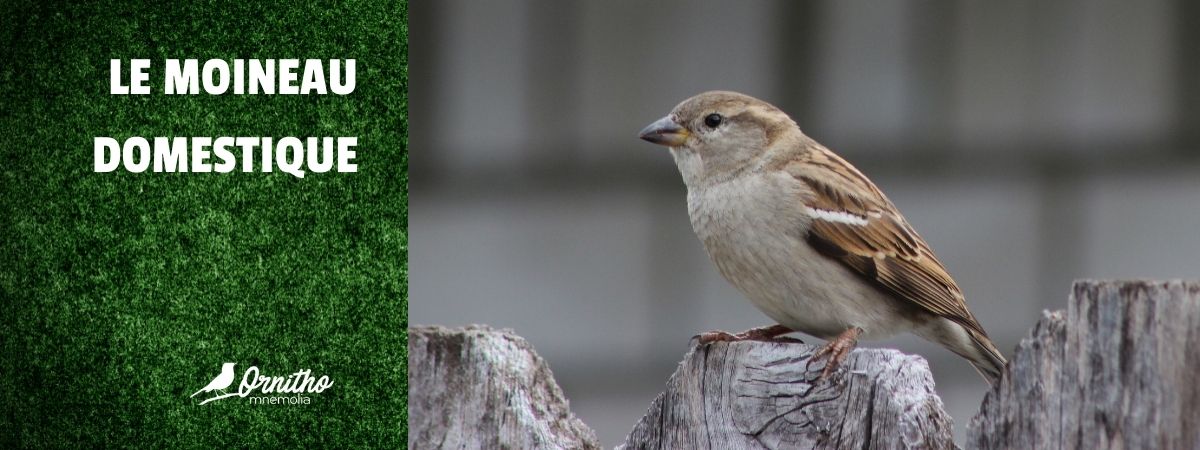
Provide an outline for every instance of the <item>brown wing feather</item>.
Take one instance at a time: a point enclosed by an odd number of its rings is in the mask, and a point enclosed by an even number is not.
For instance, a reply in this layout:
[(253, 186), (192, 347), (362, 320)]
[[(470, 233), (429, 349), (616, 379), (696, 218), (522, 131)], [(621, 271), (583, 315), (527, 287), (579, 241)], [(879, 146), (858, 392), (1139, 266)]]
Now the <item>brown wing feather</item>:
[(809, 186), (814, 194), (804, 200), (809, 208), (850, 214), (860, 219), (857, 223), (818, 219), (813, 221), (807, 239), (820, 253), (839, 261), (860, 275), (901, 299), (907, 300), (930, 312), (954, 321), (981, 335), (986, 336), (981, 326), (967, 309), (960, 289), (926, 244), (898, 212), (888, 199), (858, 171), (840, 158), (824, 149), (815, 149), (806, 160), (788, 166), (789, 173)]

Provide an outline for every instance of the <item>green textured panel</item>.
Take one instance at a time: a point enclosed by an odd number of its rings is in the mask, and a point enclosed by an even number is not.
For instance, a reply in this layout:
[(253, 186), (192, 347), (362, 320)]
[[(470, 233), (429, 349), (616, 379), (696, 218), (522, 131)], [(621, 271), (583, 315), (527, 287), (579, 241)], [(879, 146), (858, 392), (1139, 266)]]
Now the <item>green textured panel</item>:
[[(407, 2), (339, 2), (298, 8), (243, 1), (61, 3), (26, 1), (3, 5), (0, 59), (0, 398), (0, 447), (204, 447), (401, 447), (406, 443), (407, 211)], [(284, 173), (93, 173), (92, 142), (94, 136), (358, 136), (357, 173), (308, 174), (303, 180)], [(350, 96), (163, 95), (162, 69), (166, 58), (329, 58), (357, 60), (357, 88)], [(330, 377), (335, 384), (306, 405), (251, 405), (248, 399), (231, 398), (204, 405), (188, 397), (216, 375), (224, 361), (238, 363), (237, 375), (253, 364), (267, 374), (286, 375), (305, 368)], [(151, 95), (109, 95), (109, 59), (152, 59)]]

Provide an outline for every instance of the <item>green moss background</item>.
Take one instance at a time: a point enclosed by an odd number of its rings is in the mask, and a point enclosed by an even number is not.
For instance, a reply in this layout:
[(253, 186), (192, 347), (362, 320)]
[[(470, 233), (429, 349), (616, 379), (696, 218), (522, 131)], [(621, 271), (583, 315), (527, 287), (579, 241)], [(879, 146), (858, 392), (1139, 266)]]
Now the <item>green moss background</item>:
[[(20, 1), (4, 3), (0, 34), (0, 158), (0, 448), (177, 447), (402, 447), (406, 442), (407, 210), (407, 2), (350, 1), (300, 8), (245, 1), (150, 2), (127, 1), (80, 4)], [(92, 173), (94, 136), (290, 136), (358, 136), (357, 173), (308, 174), (303, 180), (283, 173)], [(162, 95), (162, 69), (165, 58), (357, 59), (357, 88), (349, 96)], [(216, 375), (224, 361), (237, 362), (237, 375), (253, 364), (267, 374), (285, 375), (306, 368), (331, 377), (335, 385), (304, 406), (250, 405), (248, 399), (231, 398), (201, 406), (189, 396)], [(150, 58), (152, 95), (108, 95), (109, 59)]]

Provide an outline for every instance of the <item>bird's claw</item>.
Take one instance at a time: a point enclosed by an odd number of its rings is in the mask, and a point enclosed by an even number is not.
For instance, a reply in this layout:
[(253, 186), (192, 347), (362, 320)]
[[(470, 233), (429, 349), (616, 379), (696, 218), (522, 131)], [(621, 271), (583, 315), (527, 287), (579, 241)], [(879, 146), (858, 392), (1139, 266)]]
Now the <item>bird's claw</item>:
[(741, 340), (745, 340), (736, 335), (723, 331), (715, 330), (713, 331), (703, 332), (692, 337), (692, 340), (696, 341), (699, 345), (704, 345), (716, 342), (732, 342)]
[(806, 371), (810, 369), (813, 362), (819, 360), (828, 356), (828, 360), (822, 369), (821, 374), (817, 380), (820, 381), (826, 379), (837, 370), (855, 347), (857, 343), (857, 338), (861, 331), (859, 328), (850, 328), (832, 340), (828, 342), (815, 353), (811, 356), (806, 364)]

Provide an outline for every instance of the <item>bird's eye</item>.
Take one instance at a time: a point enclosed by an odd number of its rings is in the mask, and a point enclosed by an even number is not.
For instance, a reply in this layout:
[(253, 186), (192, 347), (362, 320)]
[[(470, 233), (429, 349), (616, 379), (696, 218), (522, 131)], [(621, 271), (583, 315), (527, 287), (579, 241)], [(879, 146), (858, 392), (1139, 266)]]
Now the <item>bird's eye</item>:
[(715, 128), (722, 123), (723, 117), (719, 114), (713, 113), (705, 117), (704, 122), (707, 127), (711, 128)]

